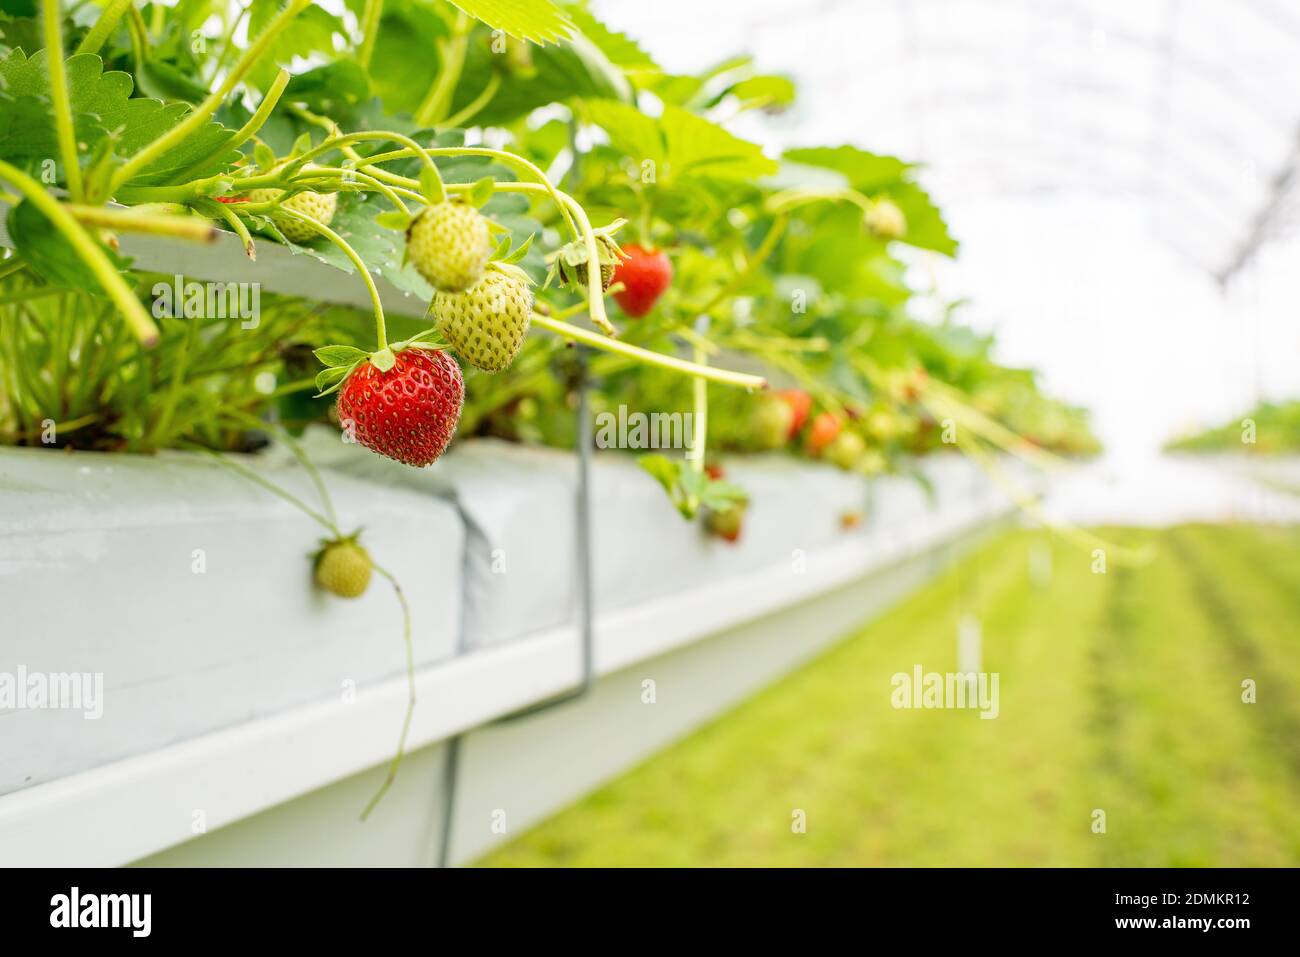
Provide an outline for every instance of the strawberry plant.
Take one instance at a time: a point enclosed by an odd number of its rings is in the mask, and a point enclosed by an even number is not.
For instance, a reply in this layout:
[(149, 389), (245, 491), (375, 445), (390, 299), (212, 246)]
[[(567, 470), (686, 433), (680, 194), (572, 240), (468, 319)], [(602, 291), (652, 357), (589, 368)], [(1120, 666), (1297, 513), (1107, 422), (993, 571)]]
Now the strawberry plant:
[[(942, 215), (905, 161), (848, 144), (767, 151), (727, 129), (729, 118), (788, 107), (795, 87), (741, 56), (693, 75), (667, 73), (644, 48), (569, 0), (349, 0), (337, 14), (306, 0), (184, 0), (176, 5), (6, 0), (0, 7), (0, 198), (6, 246), (0, 265), (0, 443), (146, 453), (165, 448), (253, 450), (281, 425), (291, 433), (311, 422), (331, 422), (362, 447), (415, 468), (432, 464), (459, 435), (487, 435), (573, 447), (572, 393), (588, 387), (593, 408), (691, 414), (693, 440), (683, 456), (645, 455), (641, 461), (682, 515), (730, 542), (740, 537), (748, 496), (706, 464), (707, 454), (781, 450), (866, 475), (903, 467), (911, 455), (956, 448), (983, 462), (996, 449), (1037, 460), (1096, 451), (1084, 414), (1043, 397), (1030, 373), (993, 363), (990, 342), (964, 329), (948, 305), (939, 324), (916, 321), (911, 306), (939, 295), (906, 281), (908, 263), (958, 252)], [(370, 306), (362, 311), (323, 290), (318, 301), (258, 287), (245, 303), (218, 255), (188, 256), (186, 275), (163, 273), (140, 250), (235, 242), (250, 261), (269, 246), (283, 246), (330, 277), (347, 276)], [(344, 597), (365, 590), (369, 553), (329, 522), (313, 569), (322, 588)], [(580, 383), (571, 346), (591, 354)]]

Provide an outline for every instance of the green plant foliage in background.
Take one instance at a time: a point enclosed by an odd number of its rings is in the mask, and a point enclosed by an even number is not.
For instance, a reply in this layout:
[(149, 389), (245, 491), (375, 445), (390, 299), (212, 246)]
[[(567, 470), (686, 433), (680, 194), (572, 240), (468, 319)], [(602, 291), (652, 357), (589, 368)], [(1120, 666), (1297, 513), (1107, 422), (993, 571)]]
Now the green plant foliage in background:
[[(1001, 446), (1085, 456), (1097, 450), (1084, 413), (1043, 396), (1030, 372), (1003, 368), (992, 357), (993, 343), (964, 329), (951, 307), (940, 325), (914, 319), (916, 301), (939, 296), (908, 281), (909, 267), (959, 247), (908, 162), (849, 144), (809, 145), (776, 156), (729, 130), (736, 118), (780, 112), (797, 100), (793, 83), (738, 55), (690, 75), (666, 73), (637, 41), (600, 22), (583, 3), (542, 0), (350, 0), (341, 16), (302, 2), (185, 0), (176, 5), (80, 2), (61, 7), (64, 76), (80, 184), (69, 178), (41, 3), (7, 0), (0, 7), (0, 161), (44, 186), (68, 187), (82, 207), (67, 204), (104, 260), (94, 269), (61, 227), (10, 182), (2, 194), (17, 252), (0, 262), (0, 344), (8, 361), (0, 382), (0, 442), (41, 445), (50, 421), (62, 446), (144, 452), (194, 443), (225, 450), (256, 445), (259, 418), (297, 426), (330, 417), (329, 402), (310, 398), (314, 369), (301, 355), (326, 342), (371, 349), (373, 320), (360, 310), (308, 305), (267, 293), (256, 329), (219, 319), (149, 321), (153, 283), (117, 251), (119, 232), (179, 227), (194, 219), (246, 232), (249, 245), (285, 240), (270, 210), (243, 201), (240, 182), (273, 181), (293, 192), (313, 187), (339, 191), (331, 238), (289, 243), (297, 251), (363, 280), (359, 267), (428, 302), (433, 290), (407, 261), (399, 203), (417, 209), (414, 185), (430, 160), (457, 196), (487, 177), (496, 189), (483, 210), (538, 285), (539, 309), (578, 323), (602, 325), (587, 291), (545, 283), (548, 261), (574, 240), (573, 209), (600, 227), (625, 219), (616, 241), (663, 250), (673, 266), (672, 284), (644, 319), (609, 310), (621, 343), (706, 365), (743, 368), (810, 397), (813, 409), (859, 437), (870, 453), (853, 466), (867, 472), (898, 466), (904, 456), (949, 448), (942, 417), (916, 383), (943, 383), (945, 400), (1016, 433)], [(490, 377), (469, 370), (461, 433), (571, 446), (572, 356), (563, 338), (533, 335), (509, 370)], [(761, 398), (715, 384), (706, 388), (624, 351), (602, 352), (591, 361), (596, 409), (683, 412), (709, 405), (709, 445), (715, 455), (762, 449), (752, 423)], [(394, 337), (418, 335), (429, 317), (387, 316)], [(92, 208), (111, 199), (139, 214), (102, 223)], [(322, 173), (283, 164), (323, 143)], [(805, 427), (782, 446), (793, 454), (818, 454)], [(428, 158), (404, 151), (404, 136), (432, 150)], [(574, 208), (554, 202), (554, 187), (573, 199)], [(121, 276), (115, 293), (104, 283), (106, 270)], [(515, 156), (546, 173), (541, 184)], [(486, 141), (500, 153), (467, 155)], [(168, 147), (139, 162), (163, 136)]]

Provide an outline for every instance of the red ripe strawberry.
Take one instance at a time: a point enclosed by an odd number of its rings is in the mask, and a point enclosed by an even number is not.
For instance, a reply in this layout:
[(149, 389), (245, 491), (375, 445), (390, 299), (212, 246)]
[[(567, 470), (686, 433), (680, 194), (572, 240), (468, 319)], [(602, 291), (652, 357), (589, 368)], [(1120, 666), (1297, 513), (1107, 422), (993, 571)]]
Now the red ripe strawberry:
[(672, 265), (664, 251), (651, 251), (637, 245), (631, 244), (623, 247), (623, 251), (626, 256), (616, 267), (612, 279), (614, 283), (622, 283), (625, 288), (614, 294), (615, 300), (626, 315), (635, 318), (645, 316), (672, 282)]
[(817, 455), (839, 435), (842, 425), (840, 419), (830, 412), (821, 412), (813, 419), (807, 439), (807, 448), (811, 454)]
[(725, 478), (725, 470), (723, 466), (715, 463), (708, 463), (705, 467), (705, 472), (710, 480), (719, 481)]
[(775, 395), (787, 404), (793, 412), (788, 438), (793, 439), (803, 427), (809, 416), (812, 404), (812, 399), (808, 392), (798, 389), (789, 389), (776, 392)]
[(363, 361), (342, 385), (338, 401), (338, 415), (343, 428), (351, 429), (358, 443), (378, 453), (408, 465), (422, 467), (431, 464), (444, 452), (454, 433), (461, 414), (464, 395), (463, 375), (459, 366), (447, 352), (410, 348), (396, 353), (394, 367), (383, 373), (369, 361)]

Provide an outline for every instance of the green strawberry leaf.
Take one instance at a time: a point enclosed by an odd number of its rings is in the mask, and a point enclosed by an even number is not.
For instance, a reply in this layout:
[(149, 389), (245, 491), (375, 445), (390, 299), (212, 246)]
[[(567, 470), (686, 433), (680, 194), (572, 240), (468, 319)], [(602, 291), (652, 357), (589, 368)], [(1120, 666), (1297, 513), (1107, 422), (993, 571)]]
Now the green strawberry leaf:
[(648, 473), (673, 497), (679, 482), (681, 463), (660, 454), (651, 454), (638, 457), (638, 465)]
[(265, 143), (260, 141), (255, 144), (253, 154), (253, 158), (260, 172), (264, 173), (268, 173), (276, 166), (276, 157), (274, 151)]
[[(94, 273), (83, 261), (63, 233), (36, 207), (27, 200), (12, 207), (7, 218), (7, 229), (17, 249), (22, 250), (24, 258), (33, 270), (51, 283), (85, 289), (98, 289), (101, 283)], [(131, 263), (101, 243), (100, 247), (119, 270), (126, 270)]]
[(337, 391), (342, 385), (355, 366), (347, 367), (333, 367), (320, 370), (315, 379), (315, 385), (318, 391), (315, 397), (319, 398)]
[(680, 459), (670, 459), (660, 454), (651, 454), (638, 457), (638, 464), (654, 478), (668, 494), (670, 499), (681, 515), (689, 519), (694, 518), (701, 506), (721, 512), (748, 501), (748, 493), (740, 486), (727, 480), (710, 478), (706, 472), (696, 470), (690, 462)]
[(383, 228), (405, 233), (408, 229), (413, 218), (410, 214), (397, 210), (388, 210), (377, 215), (374, 219), (375, 223)]
[(699, 495), (700, 504), (715, 511), (725, 511), (736, 505), (748, 502), (749, 498), (748, 493), (736, 483), (721, 479), (712, 479), (705, 475), (706, 482), (700, 490)]
[(503, 261), (511, 246), (511, 237), (508, 231), (504, 229), (498, 244), (489, 258), (490, 261)]
[(330, 345), (314, 350), (314, 354), (318, 360), (328, 367), (336, 368), (349, 366), (366, 358), (368, 354), (359, 348), (345, 345)]
[[(167, 103), (143, 97), (132, 97), (133, 81), (128, 74), (116, 71), (104, 72), (102, 59), (95, 55), (73, 55), (65, 63), (77, 142), (92, 153), (105, 137), (112, 137), (114, 154), (123, 158), (134, 154), (178, 123), (190, 109), (184, 102)], [(19, 48), (0, 58), (0, 158), (27, 170), (37, 167), (46, 159), (60, 155), (54, 128), (48, 77), (46, 50), (29, 57)], [(131, 185), (161, 185), (181, 173), (197, 178), (229, 168), (238, 157), (238, 152), (221, 148), (234, 132), (211, 121), (156, 160), (131, 181)]]
[(852, 188), (866, 194), (885, 196), (897, 204), (907, 220), (906, 235), (899, 241), (916, 247), (935, 251), (951, 256), (956, 254), (959, 245), (951, 235), (940, 211), (925, 191), (910, 178), (915, 167), (894, 157), (875, 154), (850, 146), (791, 149), (785, 152), (782, 157), (789, 162), (831, 170), (840, 174)]
[(466, 200), (474, 207), (481, 208), (491, 199), (495, 191), (495, 181), (490, 175), (476, 181), (471, 189), (466, 195)]
[(331, 113), (336, 105), (353, 105), (367, 100), (372, 94), (370, 80), (365, 70), (352, 60), (341, 60), (308, 70), (291, 78), (284, 94), (290, 101), (303, 103), (311, 110)]
[(654, 74), (660, 72), (660, 66), (633, 40), (621, 33), (614, 31), (598, 20), (585, 8), (575, 7), (567, 12), (578, 30), (600, 50), (611, 64), (630, 74)]
[(613, 100), (585, 100), (580, 108), (584, 116), (591, 123), (602, 128), (608, 136), (613, 147), (638, 163), (649, 161), (662, 167), (665, 162), (665, 146), (661, 129), (656, 120), (640, 112), (636, 107)]
[(788, 161), (835, 171), (841, 174), (853, 188), (868, 194), (903, 181), (912, 166), (892, 156), (880, 155), (846, 145), (838, 147), (795, 148), (785, 151), (782, 157)]
[(517, 264), (525, 258), (529, 251), (536, 235), (535, 233), (530, 233), (523, 243), (512, 252), (511, 252), (499, 261), (506, 264)]
[(517, 39), (528, 40), (538, 44), (552, 43), (571, 37), (573, 25), (569, 17), (549, 0), (450, 0), (454, 5), (470, 16)]
[[(348, 35), (343, 21), (329, 12), (321, 5), (314, 3), (299, 12), (291, 26), (276, 38), (266, 53), (253, 68), (250, 77), (254, 85), (266, 89), (273, 82), (281, 64), (289, 64), (296, 58), (317, 58), (321, 55), (330, 56), (335, 55), (335, 38)], [(283, 0), (252, 0), (248, 17), (248, 37), (257, 37), (280, 11)]]
[(758, 145), (739, 138), (713, 122), (672, 104), (666, 104), (661, 117), (656, 120), (628, 104), (610, 100), (587, 100), (581, 108), (587, 120), (605, 130), (613, 147), (643, 167), (653, 163), (656, 182), (665, 183), (672, 179), (699, 178), (750, 180), (776, 173), (779, 164), (765, 156)]
[(420, 191), (422, 195), (431, 206), (445, 201), (446, 195), (444, 183), (436, 167), (424, 163), (421, 167), (419, 177)]

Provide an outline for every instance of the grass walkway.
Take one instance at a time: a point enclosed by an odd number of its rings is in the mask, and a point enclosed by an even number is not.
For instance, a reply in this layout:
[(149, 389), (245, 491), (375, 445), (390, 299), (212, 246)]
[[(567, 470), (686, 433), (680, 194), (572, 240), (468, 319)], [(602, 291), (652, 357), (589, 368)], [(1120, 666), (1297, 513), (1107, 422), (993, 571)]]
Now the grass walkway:
[[(935, 865), (1300, 865), (1300, 530), (1194, 526), (1164, 531), (1110, 531), (1124, 543), (1154, 540), (1159, 556), (1150, 566), (1093, 574), (1090, 555), (1038, 533), (1014, 533), (990, 545), (828, 653), (483, 860), (484, 865), (930, 866)], [(1000, 717), (982, 721), (975, 711), (893, 709), (890, 678), (898, 672), (955, 670), (957, 621), (970, 612), (982, 623), (984, 669), (1000, 674)], [(1035, 584), (1030, 575), (1030, 552), (1050, 548), (1051, 579)], [(1241, 681), (1255, 679), (1259, 703), (1242, 704)], [(1106, 834), (1091, 831), (1094, 808), (1106, 812)], [(791, 830), (793, 810), (806, 812), (806, 834)]]

